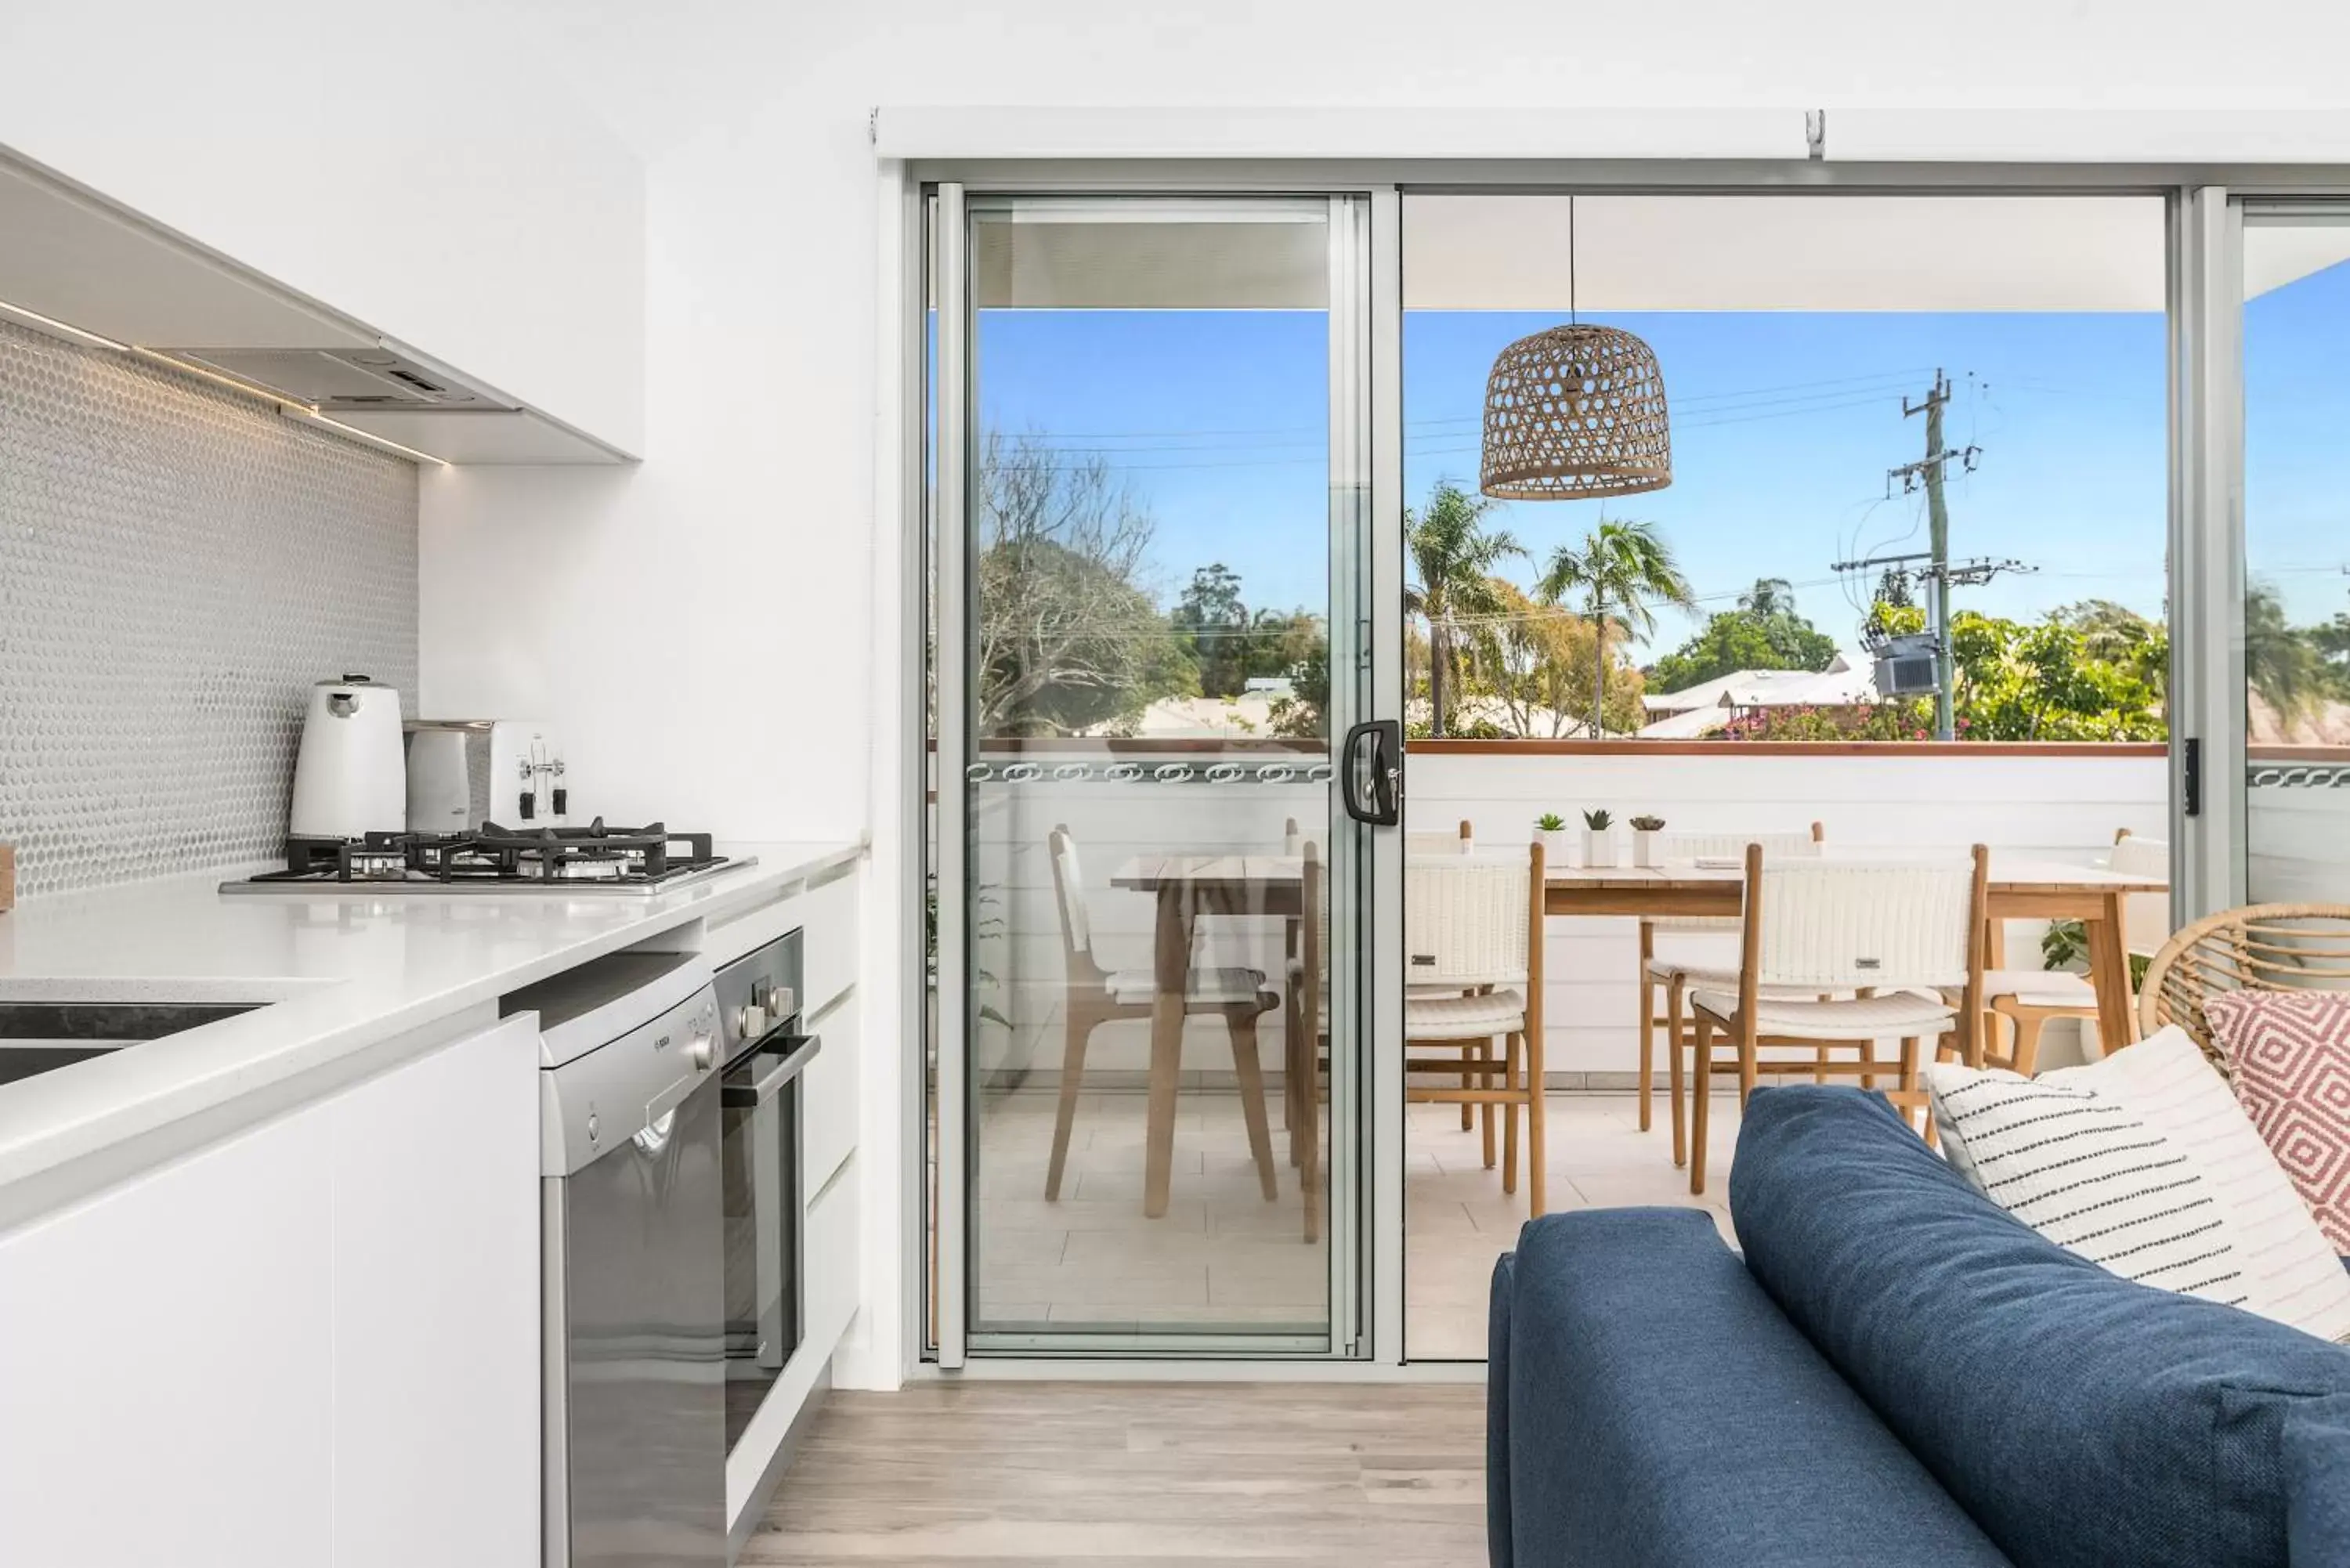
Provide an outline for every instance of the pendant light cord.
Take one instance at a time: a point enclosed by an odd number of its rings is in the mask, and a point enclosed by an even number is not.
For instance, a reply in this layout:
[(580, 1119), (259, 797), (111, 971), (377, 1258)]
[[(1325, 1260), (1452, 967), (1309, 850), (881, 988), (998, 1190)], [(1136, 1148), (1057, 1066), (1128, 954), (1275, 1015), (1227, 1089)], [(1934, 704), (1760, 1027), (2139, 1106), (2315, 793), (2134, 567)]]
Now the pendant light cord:
[(1579, 325), (1576, 302), (1576, 218), (1575, 197), (1570, 192), (1569, 201), (1569, 254), (1570, 292), (1570, 326)]

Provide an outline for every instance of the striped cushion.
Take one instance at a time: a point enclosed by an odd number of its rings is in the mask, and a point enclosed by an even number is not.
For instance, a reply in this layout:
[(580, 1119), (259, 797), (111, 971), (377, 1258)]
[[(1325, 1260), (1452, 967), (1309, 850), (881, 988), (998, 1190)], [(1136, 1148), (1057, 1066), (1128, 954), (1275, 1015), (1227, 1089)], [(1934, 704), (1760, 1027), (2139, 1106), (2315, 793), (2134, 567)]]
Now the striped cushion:
[[(2051, 1072), (2033, 1080), (1945, 1064), (1925, 1074), (1951, 1164), (1973, 1185), (2054, 1239), (2125, 1273), (2138, 1274), (2147, 1260), (2192, 1257), (2191, 1238), (2124, 1255), (2119, 1249), (2194, 1227), (2168, 1210), (2207, 1192), (2224, 1220), (2207, 1236), (2228, 1238), (2241, 1272), (2242, 1306), (2330, 1340), (2350, 1340), (2350, 1279), (2251, 1122), (2190, 1038), (2174, 1026), (2089, 1066)], [(2044, 1166), (2074, 1149), (2085, 1156), (2070, 1179), (2098, 1182), (2094, 1197), (2116, 1200), (2110, 1213), (2145, 1234), (2126, 1237), (2074, 1212), (2061, 1170), (1997, 1191), (1990, 1185), (2022, 1165)], [(2069, 1233), (2106, 1230), (2081, 1246), (2044, 1229), (2041, 1220), (2062, 1215)], [(1970, 1117), (1984, 1102), (2009, 1102), (2006, 1115)], [(2094, 1101), (2048, 1099), (2049, 1092), (2094, 1095)], [(1991, 1129), (2062, 1115), (1994, 1137)], [(2183, 1274), (2147, 1283), (2195, 1283)], [(2084, 1104), (2118, 1107), (2087, 1116)], [(2025, 1206), (2016, 1195), (2028, 1191), (2041, 1201)], [(2200, 1185), (2173, 1187), (2192, 1173)], [(2145, 1129), (2123, 1137), (2125, 1121)], [(2047, 1140), (2078, 1130), (2065, 1145)], [(1960, 1095), (1978, 1081), (1993, 1086)]]
[(2009, 1073), (1956, 1069), (1929, 1074), (1937, 1122), (1948, 1158), (1970, 1184), (2051, 1241), (2134, 1282), (2242, 1307), (2250, 1299), (2245, 1257), (2229, 1210), (2184, 1150), (2123, 1102), (2089, 1087), (2035, 1082)]

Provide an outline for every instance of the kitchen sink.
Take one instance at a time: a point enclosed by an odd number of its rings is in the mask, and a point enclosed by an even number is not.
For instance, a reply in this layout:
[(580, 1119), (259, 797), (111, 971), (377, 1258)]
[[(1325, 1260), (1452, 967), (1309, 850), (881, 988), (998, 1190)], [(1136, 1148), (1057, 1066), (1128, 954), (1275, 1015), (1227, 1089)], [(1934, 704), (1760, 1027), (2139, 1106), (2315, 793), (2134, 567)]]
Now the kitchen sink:
[(15, 1082), (137, 1044), (156, 1040), (257, 1009), (259, 1002), (42, 1002), (0, 1001), (0, 1085)]

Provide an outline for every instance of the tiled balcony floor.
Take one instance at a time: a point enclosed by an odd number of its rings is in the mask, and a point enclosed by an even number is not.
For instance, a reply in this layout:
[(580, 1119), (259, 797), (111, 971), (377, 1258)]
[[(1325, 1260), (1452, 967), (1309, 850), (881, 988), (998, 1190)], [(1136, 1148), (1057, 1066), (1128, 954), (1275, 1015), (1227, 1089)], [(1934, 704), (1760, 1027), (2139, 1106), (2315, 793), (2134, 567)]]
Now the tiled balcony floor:
[[(1278, 1095), (1271, 1106), (1281, 1194), (1274, 1203), (1262, 1199), (1236, 1096), (1223, 1091), (1186, 1092), (1179, 1105), (1172, 1191), (1167, 1215), (1149, 1220), (1141, 1212), (1145, 1097), (1139, 1093), (1088, 1093), (1080, 1104), (1060, 1201), (1045, 1202), (1043, 1193), (1055, 1100), (1049, 1085), (990, 1097), (981, 1127), (980, 1220), (973, 1262), (981, 1291), (975, 1331), (1145, 1330), (1211, 1324), (1261, 1333), (1320, 1327), (1327, 1292), (1326, 1243), (1304, 1242), (1296, 1171), (1286, 1164)], [(1528, 1215), (1524, 1179), (1514, 1197), (1502, 1193), (1499, 1172), (1482, 1168), (1479, 1134), (1461, 1131), (1457, 1106), (1411, 1106), (1407, 1115), (1407, 1353), (1415, 1359), (1481, 1359), (1484, 1352), (1485, 1299), (1492, 1266)], [(1626, 1094), (1555, 1094), (1548, 1105), (1549, 1209), (1663, 1204), (1706, 1207), (1728, 1235), (1727, 1174), (1738, 1121), (1734, 1097), (1716, 1099), (1709, 1194), (1695, 1199), (1671, 1160), (1662, 1097), (1653, 1131), (1638, 1131), (1636, 1100)]]

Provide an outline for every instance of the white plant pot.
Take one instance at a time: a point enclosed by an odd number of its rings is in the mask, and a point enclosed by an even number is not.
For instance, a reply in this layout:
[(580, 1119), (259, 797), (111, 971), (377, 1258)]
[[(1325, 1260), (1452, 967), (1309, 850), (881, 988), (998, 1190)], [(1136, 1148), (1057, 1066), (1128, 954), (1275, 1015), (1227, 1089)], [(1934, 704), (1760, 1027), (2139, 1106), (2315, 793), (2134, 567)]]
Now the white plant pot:
[(1612, 830), (1597, 830), (1586, 829), (1584, 833), (1584, 864), (1586, 867), (1607, 868), (1616, 867), (1616, 844)]
[(1567, 862), (1569, 829), (1544, 830), (1537, 828), (1534, 836), (1544, 847), (1545, 863), (1552, 866), (1565, 866)]
[(1633, 837), (1634, 867), (1640, 868), (1663, 868), (1664, 854), (1660, 832), (1635, 830)]

